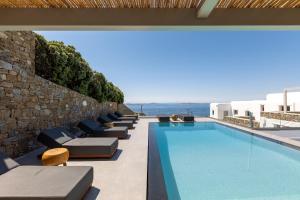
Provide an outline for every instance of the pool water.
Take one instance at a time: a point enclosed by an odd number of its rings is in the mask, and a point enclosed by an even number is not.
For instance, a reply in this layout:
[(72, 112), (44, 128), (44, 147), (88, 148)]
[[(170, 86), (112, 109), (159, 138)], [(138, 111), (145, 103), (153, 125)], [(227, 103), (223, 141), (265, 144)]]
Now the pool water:
[(238, 130), (227, 127), (217, 123), (209, 122), (206, 123), (200, 122), (191, 124), (185, 123), (151, 123), (152, 129), (153, 128), (160, 156), (164, 179), (169, 199), (172, 200), (180, 199), (185, 200), (248, 200), (300, 200), (300, 151), (254, 136)]

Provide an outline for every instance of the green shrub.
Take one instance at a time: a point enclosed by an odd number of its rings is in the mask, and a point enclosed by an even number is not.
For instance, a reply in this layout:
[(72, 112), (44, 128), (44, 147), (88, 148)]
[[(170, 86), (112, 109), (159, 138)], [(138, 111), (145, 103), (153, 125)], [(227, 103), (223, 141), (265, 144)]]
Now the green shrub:
[(109, 101), (123, 103), (124, 97), (122, 91), (111, 83), (106, 81), (106, 79), (104, 75), (100, 73), (92, 71), (88, 63), (84, 60), (79, 52), (72, 46), (66, 45), (62, 42), (54, 41), (49, 41), (45, 40), (41, 35), (36, 34), (36, 55), (35, 59), (36, 67), (36, 74), (42, 77), (60, 85), (67, 87), (80, 93), (86, 95), (90, 96), (94, 98), (100, 102)]
[(119, 103), (123, 103), (124, 101), (124, 96), (122, 91), (117, 87), (110, 82), (109, 81), (106, 85), (106, 91), (105, 89), (107, 101), (117, 102)]
[(106, 101), (106, 93), (105, 89), (107, 82), (105, 77), (102, 73), (96, 72), (94, 72), (94, 74), (89, 84), (89, 96), (90, 96), (96, 99), (100, 102), (102, 102)]

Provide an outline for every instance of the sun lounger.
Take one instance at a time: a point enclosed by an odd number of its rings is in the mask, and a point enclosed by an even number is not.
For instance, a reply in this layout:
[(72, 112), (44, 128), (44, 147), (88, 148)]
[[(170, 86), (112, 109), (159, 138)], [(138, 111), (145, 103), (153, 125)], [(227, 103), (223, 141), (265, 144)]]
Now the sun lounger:
[(136, 122), (136, 118), (134, 117), (119, 117), (116, 115), (112, 113), (110, 113), (106, 115), (112, 120), (117, 121), (126, 121), (130, 120), (134, 122), (135, 123)]
[(93, 168), (88, 166), (68, 166), (64, 167), (54, 166), (21, 166), (16, 162), (1, 153), (0, 156), (0, 199), (14, 199), (23, 200), (27, 199), (44, 200), (77, 200), (82, 199), (89, 189), (93, 181)]
[(138, 114), (128, 115), (120, 113), (122, 112), (116, 111), (114, 114), (119, 117), (134, 117), (137, 121), (138, 119)]
[(159, 121), (160, 122), (170, 122), (170, 116), (166, 115), (159, 115), (157, 116)]
[(97, 121), (103, 124), (111, 123), (114, 127), (126, 127), (130, 129), (134, 128), (133, 127), (133, 121), (114, 121), (109, 118), (108, 117), (104, 115), (100, 115), (97, 119)]
[(192, 115), (183, 114), (179, 115), (179, 117), (182, 121), (187, 122), (194, 122), (194, 116)]
[(126, 127), (118, 127), (106, 128), (104, 127), (99, 123), (93, 120), (82, 120), (78, 125), (79, 128), (86, 132), (89, 136), (94, 137), (116, 137), (120, 139), (123, 139), (128, 138), (128, 128)]
[(38, 141), (40, 142), (49, 148), (63, 147), (68, 149), (70, 154), (70, 158), (109, 158), (113, 156), (117, 149), (118, 145), (118, 139), (113, 137), (111, 138), (91, 138), (87, 137), (83, 138), (76, 138), (68, 131), (64, 128), (53, 128), (51, 129), (42, 130), (38, 137)]

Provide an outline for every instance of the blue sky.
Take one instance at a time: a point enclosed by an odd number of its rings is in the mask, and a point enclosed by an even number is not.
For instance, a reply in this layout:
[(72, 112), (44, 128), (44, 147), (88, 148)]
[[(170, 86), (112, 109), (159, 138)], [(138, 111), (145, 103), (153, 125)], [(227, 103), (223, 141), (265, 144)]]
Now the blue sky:
[(133, 103), (158, 102), (221, 102), (233, 100), (241, 100), (260, 99), (264, 98), (266, 93), (275, 92), (280, 92), (287, 87), (300, 86), (300, 31), (190, 31), (160, 31), (86, 31), (78, 32), (70, 31), (64, 32), (60, 31), (40, 32), (47, 40), (58, 40), (74, 46), (83, 56), (94, 70), (101, 72), (111, 81), (122, 89), (125, 95), (125, 101)]

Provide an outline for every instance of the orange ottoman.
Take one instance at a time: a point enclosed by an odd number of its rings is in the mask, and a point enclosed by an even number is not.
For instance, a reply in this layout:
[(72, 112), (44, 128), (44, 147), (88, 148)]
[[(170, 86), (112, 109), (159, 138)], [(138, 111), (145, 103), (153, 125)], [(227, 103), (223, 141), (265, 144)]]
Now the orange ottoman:
[(69, 153), (68, 149), (64, 148), (53, 148), (55, 149), (51, 149), (44, 152), (42, 156), (42, 161), (43, 165), (50, 166), (55, 166), (63, 164), (65, 167), (67, 162), (69, 158)]

